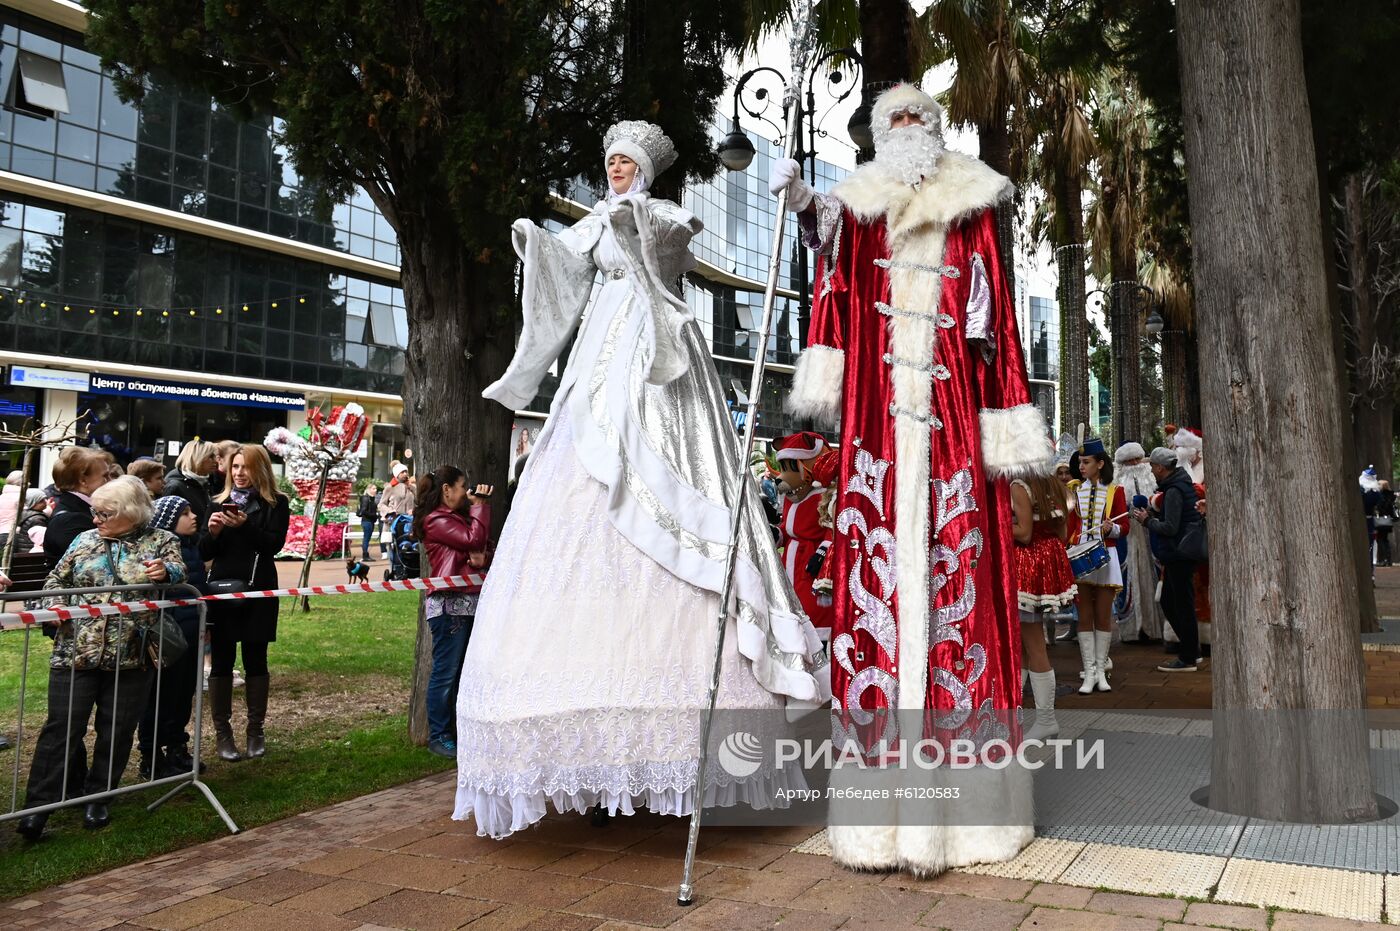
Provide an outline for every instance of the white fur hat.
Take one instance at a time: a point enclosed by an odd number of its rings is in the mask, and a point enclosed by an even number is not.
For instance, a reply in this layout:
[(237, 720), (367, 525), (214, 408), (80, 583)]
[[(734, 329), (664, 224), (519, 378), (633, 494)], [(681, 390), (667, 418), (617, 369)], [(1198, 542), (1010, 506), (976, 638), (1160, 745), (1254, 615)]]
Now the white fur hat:
[(646, 179), (652, 180), (672, 165), (678, 156), (673, 143), (657, 125), (643, 121), (628, 120), (618, 122), (608, 129), (604, 139), (605, 151), (605, 163), (613, 154), (622, 154), (635, 162)]
[(1139, 443), (1133, 442), (1123, 443), (1116, 451), (1114, 457), (1115, 463), (1120, 465), (1130, 460), (1146, 458), (1146, 453), (1143, 446)]
[(913, 84), (901, 83), (890, 88), (879, 95), (872, 106), (871, 115), (871, 129), (877, 151), (890, 131), (890, 119), (897, 114), (907, 112), (916, 114), (932, 134), (942, 138), (942, 109), (933, 98)]

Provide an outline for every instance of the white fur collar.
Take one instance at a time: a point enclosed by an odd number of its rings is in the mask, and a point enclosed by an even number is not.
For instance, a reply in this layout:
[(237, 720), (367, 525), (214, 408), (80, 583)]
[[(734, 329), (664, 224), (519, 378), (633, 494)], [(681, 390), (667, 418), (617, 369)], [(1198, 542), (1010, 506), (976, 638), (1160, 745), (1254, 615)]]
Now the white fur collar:
[(979, 160), (956, 152), (945, 151), (939, 161), (936, 173), (916, 189), (889, 175), (873, 162), (860, 167), (835, 187), (832, 193), (846, 205), (858, 219), (868, 222), (885, 217), (892, 237), (900, 236), (927, 224), (949, 225), (1009, 198), (1015, 189), (1008, 179)]

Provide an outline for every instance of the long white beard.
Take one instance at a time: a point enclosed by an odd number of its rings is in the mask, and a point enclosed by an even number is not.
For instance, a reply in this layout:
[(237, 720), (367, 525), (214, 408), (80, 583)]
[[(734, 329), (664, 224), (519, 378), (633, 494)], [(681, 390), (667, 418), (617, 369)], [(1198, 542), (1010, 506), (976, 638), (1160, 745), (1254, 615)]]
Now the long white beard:
[(1124, 490), (1130, 507), (1132, 499), (1135, 495), (1141, 495), (1149, 497), (1157, 491), (1157, 483), (1149, 464), (1145, 463), (1135, 466), (1120, 466), (1116, 476)]
[(933, 174), (944, 149), (943, 141), (940, 134), (922, 125), (910, 125), (891, 130), (885, 135), (873, 161), (888, 173), (909, 185), (914, 185)]

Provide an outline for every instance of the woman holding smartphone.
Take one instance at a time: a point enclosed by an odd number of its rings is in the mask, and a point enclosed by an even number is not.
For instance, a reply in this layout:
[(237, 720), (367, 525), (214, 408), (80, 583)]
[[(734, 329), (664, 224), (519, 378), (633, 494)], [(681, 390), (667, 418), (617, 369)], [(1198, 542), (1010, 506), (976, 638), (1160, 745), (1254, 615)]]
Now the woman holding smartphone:
[[(200, 539), (201, 556), (212, 563), (209, 574), (211, 584), (230, 579), (253, 591), (277, 588), (278, 580), (274, 556), (285, 544), (290, 517), (289, 500), (277, 491), (269, 455), (262, 445), (246, 444), (231, 457), (224, 490), (214, 498), (215, 508), (209, 519), (208, 533)], [(219, 758), (232, 762), (244, 758), (235, 741), (231, 721), (234, 660), (240, 643), (245, 677), (247, 757), (261, 757), (265, 754), (264, 725), (269, 689), (267, 645), (276, 639), (279, 600), (272, 597), (246, 600), (210, 602), (209, 619), (212, 630), (209, 693)]]

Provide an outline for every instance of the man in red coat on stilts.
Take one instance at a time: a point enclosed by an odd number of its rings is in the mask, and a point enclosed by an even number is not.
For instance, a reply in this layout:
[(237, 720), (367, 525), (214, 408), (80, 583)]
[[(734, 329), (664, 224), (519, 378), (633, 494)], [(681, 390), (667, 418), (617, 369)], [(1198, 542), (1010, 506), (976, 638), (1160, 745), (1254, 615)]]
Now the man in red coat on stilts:
[(958, 741), (974, 748), (976, 765), (924, 774), (947, 793), (846, 810), (834, 803), (828, 832), (836, 861), (858, 869), (904, 869), (926, 875), (969, 864), (1012, 859), (1033, 837), (1030, 773), (1004, 756), (1020, 739), (1016, 715), (1021, 703), (1019, 626), (1008, 479), (1051, 470), (1052, 449), (1044, 416), (1031, 400), (1013, 305), (998, 244), (996, 211), (1014, 193), (1010, 181), (978, 160), (943, 149), (940, 107), (918, 88), (904, 83), (884, 92), (871, 107), (876, 156), (823, 196), (812, 191), (790, 159), (775, 164), (771, 188), (786, 190), (809, 246), (818, 252), (809, 343), (798, 363), (788, 407), (793, 413), (840, 425), (841, 443), (833, 554), (834, 612), (831, 646), (834, 726), (837, 742), (856, 746), (872, 769), (854, 777), (865, 789), (904, 785), (888, 748), (902, 740), (904, 754), (921, 738), (951, 750)]

